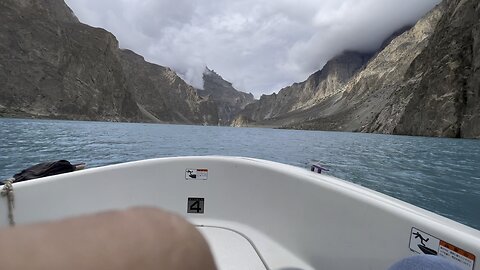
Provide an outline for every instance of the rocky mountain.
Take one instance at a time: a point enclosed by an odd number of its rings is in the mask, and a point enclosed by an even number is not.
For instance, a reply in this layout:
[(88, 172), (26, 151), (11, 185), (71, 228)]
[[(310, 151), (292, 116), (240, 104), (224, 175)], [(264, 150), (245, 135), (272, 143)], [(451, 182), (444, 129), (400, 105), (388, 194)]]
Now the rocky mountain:
[[(480, 2), (476, 0), (451, 0), (445, 2), (446, 9), (437, 26), (426, 49), (414, 60), (405, 77), (401, 90), (407, 102), (405, 109), (393, 131), (396, 134), (474, 138), (480, 138)], [(370, 125), (370, 131), (381, 130), (382, 120), (378, 120)], [(387, 107), (378, 118), (392, 117)]]
[(197, 90), (199, 95), (203, 96), (216, 103), (219, 120), (219, 124), (224, 125), (230, 125), (230, 124), (237, 114), (249, 104), (255, 101), (254, 97), (250, 92), (249, 94), (236, 90), (231, 83), (225, 80), (218, 74), (214, 71), (206, 68), (203, 74), (204, 87), (203, 90), (199, 89)]
[(127, 87), (134, 97), (140, 110), (152, 121), (156, 122), (171, 123), (185, 123), (217, 125), (219, 120), (216, 103), (207, 98), (203, 98), (197, 94), (195, 89), (184, 81), (172, 70), (168, 68), (146, 62), (143, 57), (129, 50), (119, 50), (119, 56), (126, 79)]
[(354, 131), (411, 135), (480, 138), (480, 3), (476, 0), (445, 0), (412, 27), (406, 27), (390, 36), (375, 55), (350, 51), (336, 57), (305, 81), (282, 89), (277, 94), (265, 95), (255, 102), (252, 95), (240, 92), (215, 72), (207, 69), (204, 75), (204, 90), (197, 90), (187, 84), (170, 69), (149, 63), (132, 51), (119, 49), (115, 36), (105, 30), (81, 24), (63, 0), (0, 0), (0, 116), (52, 118), (89, 120), (158, 122), (239, 126), (252, 125), (304, 129)]
[[(479, 71), (480, 59), (479, 55), (480, 33), (478, 25), (480, 13), (480, 3), (474, 0), (445, 0), (425, 16), (413, 27), (397, 37), (388, 39), (377, 54), (365, 65), (343, 83), (334, 84), (334, 90), (320, 98), (311, 98), (311, 95), (304, 95), (304, 88), (292, 86), (290, 92), (282, 96), (283, 90), (276, 95), (262, 97), (259, 102), (247, 106), (235, 123), (239, 125), (262, 125), (302, 129), (354, 131), (411, 135), (480, 138), (480, 100)], [(287, 100), (282, 103), (277, 100)]]
[(113, 121), (146, 121), (203, 124), (218, 124), (218, 119), (215, 104), (197, 95), (195, 90), (184, 82), (169, 69), (148, 63), (134, 53), (120, 50), (116, 38), (109, 32), (80, 23), (73, 13), (62, 0), (0, 0), (0, 116), (10, 116)]
[(79, 23), (69, 8), (61, 1), (50, 0), (46, 1), (36, 1), (0, 0), (0, 113), (10, 115), (30, 115), (42, 117), (50, 117), (82, 119), (123, 120), (127, 119), (138, 120), (142, 117), (132, 97), (123, 86), (124, 79), (118, 60), (113, 54), (117, 45), (115, 38), (104, 30), (91, 28)]
[(323, 69), (313, 74), (305, 81), (300, 83), (296, 83), (279, 91), (278, 94), (262, 95), (259, 101), (249, 105), (240, 113), (239, 118), (252, 122), (258, 122), (262, 123), (262, 121), (271, 122), (277, 118), (283, 118), (287, 115), (295, 112), (307, 110), (326, 99), (340, 92), (344, 84), (360, 69), (364, 66), (373, 54), (348, 51), (327, 62)]
[[(380, 112), (391, 104), (392, 116), (397, 116), (402, 113), (405, 101), (399, 93), (409, 68), (420, 53), (426, 48), (438, 22), (444, 11), (444, 6), (442, 5), (433, 10), (423, 18), (411, 29), (393, 40), (366, 65), (364, 69), (357, 73), (346, 85), (340, 94), (333, 100), (315, 106), (328, 109), (319, 110), (315, 119), (299, 124), (292, 125), (298, 128), (355, 131), (367, 131), (379, 117)], [(399, 119), (394, 117), (388, 117), (384, 123), (382, 131), (377, 131), (388, 133)]]
[(479, 15), (479, 3), (474, 0), (446, 0), (420, 20), (412, 29), (395, 39), (349, 82), (340, 96), (330, 104), (317, 104), (319, 108), (328, 108), (319, 112), (316, 119), (290, 125), (290, 127), (306, 129), (323, 129), (411, 135), (471, 138), (480, 138), (479, 80), (478, 65), (480, 59), (478, 55), (479, 33), (478, 29)]

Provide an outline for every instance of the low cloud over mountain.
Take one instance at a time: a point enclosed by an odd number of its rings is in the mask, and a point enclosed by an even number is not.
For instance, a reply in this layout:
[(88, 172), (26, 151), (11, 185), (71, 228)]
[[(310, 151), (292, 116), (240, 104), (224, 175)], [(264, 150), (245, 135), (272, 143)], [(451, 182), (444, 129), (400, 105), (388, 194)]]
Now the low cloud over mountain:
[(145, 56), (147, 60), (173, 68), (196, 87), (203, 87), (202, 75), (206, 65), (217, 70), (238, 89), (250, 91), (258, 97), (262, 93), (270, 93), (294, 82), (304, 80), (308, 75), (321, 68), (329, 59), (345, 50), (372, 51), (381, 45), (382, 41), (398, 28), (416, 21), (436, 4), (439, 0), (278, 0), (213, 1), (209, 0), (196, 1), (186, 0), (67, 0), (67, 4), (71, 7), (82, 22), (112, 31), (118, 38), (122, 47), (131, 49)]

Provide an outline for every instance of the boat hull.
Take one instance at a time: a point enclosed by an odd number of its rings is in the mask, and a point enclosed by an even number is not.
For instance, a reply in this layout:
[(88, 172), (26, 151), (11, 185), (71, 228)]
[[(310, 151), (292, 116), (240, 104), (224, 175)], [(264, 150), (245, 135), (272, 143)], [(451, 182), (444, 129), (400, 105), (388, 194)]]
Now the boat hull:
[[(214, 156), (216, 157), (187, 157), (155, 159), (114, 165), (45, 178), (14, 185), (15, 199), (14, 217), (17, 224), (40, 222), (114, 209), (121, 209), (137, 206), (155, 206), (180, 214), (199, 227), (211, 245), (220, 269), (242, 269), (234, 259), (243, 256), (254, 256), (259, 263), (253, 269), (386, 269), (396, 261), (417, 253), (415, 239), (411, 234), (421, 232), (457, 247), (475, 256), (480, 255), (480, 232), (476, 230), (401, 201), (330, 176), (316, 174), (301, 168), (257, 159)], [(220, 239), (238, 239), (238, 253), (217, 248)], [(6, 199), (0, 207), (1, 226), (8, 226)], [(472, 269), (480, 270), (476, 264)]]

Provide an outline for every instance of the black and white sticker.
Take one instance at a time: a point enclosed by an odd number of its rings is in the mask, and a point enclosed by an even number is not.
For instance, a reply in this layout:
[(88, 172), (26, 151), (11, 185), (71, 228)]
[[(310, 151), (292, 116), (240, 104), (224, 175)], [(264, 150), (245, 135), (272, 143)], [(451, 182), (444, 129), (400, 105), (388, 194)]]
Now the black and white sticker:
[(185, 179), (188, 180), (207, 180), (208, 178), (208, 169), (191, 169), (187, 168), (185, 171)]
[(203, 198), (189, 197), (187, 203), (187, 213), (198, 214), (203, 214), (205, 209), (204, 210), (204, 205), (205, 199)]
[(445, 258), (458, 266), (464, 270), (473, 270), (476, 258), (475, 255), (465, 250), (444, 241), (416, 228), (412, 227), (411, 231), (410, 240), (410, 250), (420, 254), (435, 255)]
[(433, 236), (415, 228), (412, 228), (410, 238), (410, 249), (415, 252), (421, 254), (433, 255), (437, 255), (439, 247), (440, 239), (436, 238)]

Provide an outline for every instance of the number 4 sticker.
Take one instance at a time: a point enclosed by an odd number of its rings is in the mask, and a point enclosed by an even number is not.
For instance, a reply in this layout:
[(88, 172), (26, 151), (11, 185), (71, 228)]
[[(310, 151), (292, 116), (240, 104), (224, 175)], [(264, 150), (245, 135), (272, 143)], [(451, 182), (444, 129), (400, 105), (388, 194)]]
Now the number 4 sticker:
[(203, 214), (204, 212), (204, 203), (205, 199), (203, 198), (188, 198), (187, 205), (187, 213), (199, 214)]

